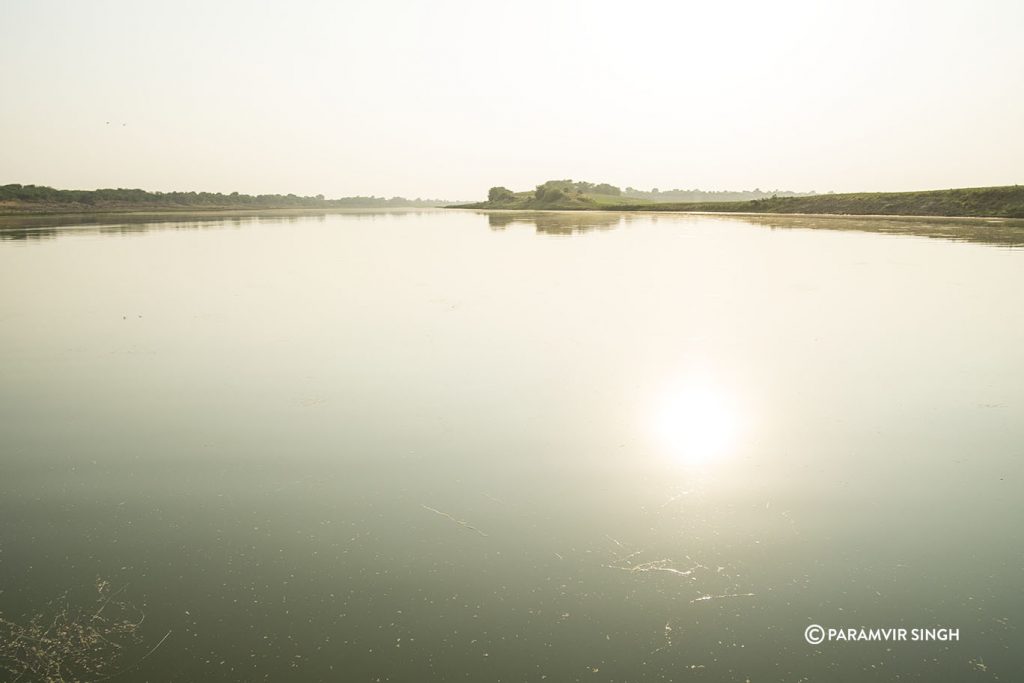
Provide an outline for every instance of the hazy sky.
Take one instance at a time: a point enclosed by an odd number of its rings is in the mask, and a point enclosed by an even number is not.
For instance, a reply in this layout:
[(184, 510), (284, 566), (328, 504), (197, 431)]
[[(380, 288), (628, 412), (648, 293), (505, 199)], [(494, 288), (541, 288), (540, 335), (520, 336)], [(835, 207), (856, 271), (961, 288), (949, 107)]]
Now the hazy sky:
[(576, 178), (646, 188), (853, 190), (900, 190), (1022, 183), (1024, 167), (1024, 2), (1017, 0), (670, 2), (492, 2), (469, 0), (331, 2), (314, 0), (201, 2), (0, 0), (0, 183), (34, 183), (64, 188), (141, 187), (149, 189), (478, 198), (496, 183), (523, 190), (550, 178)]

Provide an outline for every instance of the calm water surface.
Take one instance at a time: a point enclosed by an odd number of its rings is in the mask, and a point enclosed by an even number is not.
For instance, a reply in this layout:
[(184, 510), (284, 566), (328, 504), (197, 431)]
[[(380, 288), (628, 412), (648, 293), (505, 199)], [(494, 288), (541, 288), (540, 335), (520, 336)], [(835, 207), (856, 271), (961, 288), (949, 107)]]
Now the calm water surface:
[[(1024, 308), (1024, 228), (1007, 223), (596, 214), (486, 214), (440, 211), (148, 222), (69, 228), (32, 226), (0, 234), (0, 613), (22, 622), (59, 596), (87, 601), (98, 577), (145, 612), (142, 642), (123, 658), (123, 680), (178, 681), (889, 681), (1013, 681), (1024, 677)], [(959, 628), (956, 642), (805, 642), (810, 626)]]

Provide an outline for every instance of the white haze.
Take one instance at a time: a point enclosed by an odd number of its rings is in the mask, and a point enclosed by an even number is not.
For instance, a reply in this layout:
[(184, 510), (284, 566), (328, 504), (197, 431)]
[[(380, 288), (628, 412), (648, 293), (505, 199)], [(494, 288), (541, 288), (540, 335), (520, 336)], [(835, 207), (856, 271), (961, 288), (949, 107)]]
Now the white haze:
[(0, 132), (0, 183), (36, 183), (64, 188), (141, 187), (149, 189), (477, 198), (497, 183), (521, 190), (549, 178), (575, 178), (648, 188), (836, 190), (902, 190), (1020, 183), (1022, 177), (1024, 102), (1024, 3), (1007, 0), (944, 2), (541, 2), (495, 3), (464, 0), (351, 2), (73, 2), (6, 0), (0, 8), (0, 86), (4, 95)]

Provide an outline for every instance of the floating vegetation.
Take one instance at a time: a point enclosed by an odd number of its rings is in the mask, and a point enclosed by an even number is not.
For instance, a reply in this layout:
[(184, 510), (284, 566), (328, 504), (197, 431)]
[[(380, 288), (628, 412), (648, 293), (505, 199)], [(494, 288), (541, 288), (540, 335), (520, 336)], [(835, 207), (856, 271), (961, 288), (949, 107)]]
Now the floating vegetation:
[(85, 607), (71, 605), (67, 593), (46, 605), (46, 609), (30, 617), (26, 623), (17, 623), (0, 616), (0, 667), (14, 675), (13, 681), (41, 681), (47, 683), (79, 683), (104, 681), (132, 669), (158, 649), (170, 635), (170, 630), (152, 649), (126, 667), (123, 660), (130, 648), (143, 642), (138, 630), (145, 619), (145, 614), (132, 604), (117, 598), (125, 587), (112, 592), (109, 582), (97, 578), (95, 602)]
[(673, 629), (671, 624), (671, 620), (665, 622), (665, 624), (663, 632), (664, 644), (653, 651), (651, 655), (672, 647), (673, 643), (672, 641)]
[[(674, 562), (668, 558), (649, 561), (636, 564), (632, 561), (634, 557), (643, 554), (643, 550), (637, 550), (615, 558), (612, 564), (603, 565), (603, 567), (636, 573), (662, 572), (693, 579), (695, 571), (708, 568), (698, 562), (685, 569), (680, 569), (673, 566)], [(606, 535), (608, 540), (624, 551), (629, 550), (626, 546), (616, 539)]]
[(656, 572), (663, 572), (693, 579), (695, 571), (705, 566), (698, 564), (688, 569), (682, 570), (670, 566), (672, 561), (668, 559), (662, 559), (629, 566), (611, 565), (605, 565), (606, 567), (635, 573)]
[(754, 597), (755, 593), (734, 593), (732, 594), (705, 595), (690, 601), (692, 603), (707, 601), (725, 598), (748, 597)]
[(447, 513), (426, 505), (422, 505), (423, 508), (436, 514), (449, 519), (459, 525), (484, 537), (488, 537), (488, 535), (479, 529), (462, 520), (460, 520)]

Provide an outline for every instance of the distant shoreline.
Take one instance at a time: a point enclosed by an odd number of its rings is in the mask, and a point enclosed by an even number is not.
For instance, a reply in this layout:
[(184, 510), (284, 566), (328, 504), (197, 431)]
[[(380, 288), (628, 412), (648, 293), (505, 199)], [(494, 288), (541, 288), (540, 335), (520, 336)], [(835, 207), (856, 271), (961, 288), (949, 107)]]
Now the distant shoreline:
[(91, 209), (19, 210), (8, 210), (0, 209), (0, 220), (7, 218), (29, 218), (33, 217), (48, 218), (93, 216), (97, 217), (108, 216), (148, 217), (177, 216), (241, 216), (280, 215), (324, 215), (357, 211), (392, 212), (434, 210), (444, 208), (440, 206), (348, 206), (346, 207), (304, 208), (299, 207), (233, 208), (229, 207), (205, 208), (180, 207), (174, 208), (120, 208), (116, 209), (102, 208)]
[(440, 199), (409, 199), (402, 197), (351, 196), (328, 199), (322, 195), (302, 196), (291, 194), (270, 194), (250, 195), (237, 193), (178, 191), (166, 192), (137, 189), (113, 188), (90, 190), (63, 190), (45, 186), (10, 184), (0, 186), (0, 215), (24, 215), (151, 212), (155, 213), (176, 212), (298, 210), (323, 211), (370, 208), (423, 208), (443, 206), (452, 202)]
[(1024, 185), (907, 192), (855, 193), (800, 196), (775, 196), (753, 200), (714, 202), (633, 202), (627, 197), (592, 196), (580, 191), (569, 181), (550, 181), (533, 192), (512, 193), (502, 188), (492, 188), (492, 195), (497, 198), (485, 202), (448, 206), (454, 208), (492, 210), (547, 210), (707, 213), (794, 215), (829, 215), (976, 218), (1024, 218)]
[[(348, 211), (386, 211), (446, 208), (497, 211), (600, 211), (642, 213), (680, 213), (703, 214), (951, 218), (992, 219), (1024, 219), (1024, 185), (911, 192), (889, 192), (766, 197), (753, 200), (697, 202), (660, 202), (638, 201), (628, 196), (588, 194), (571, 186), (546, 191), (510, 193), (489, 201), (464, 204), (449, 204), (436, 200), (415, 200), (356, 197), (326, 200), (321, 197), (223, 195), (210, 193), (152, 193), (141, 190), (73, 191), (39, 187), (11, 185), (0, 187), (8, 195), (0, 198), (0, 222), (36, 217), (51, 220), (63, 217), (118, 217), (207, 216), (316, 215)], [(550, 181), (541, 187), (571, 181)]]
[(427, 205), (356, 205), (313, 207), (279, 206), (256, 207), (250, 206), (225, 206), (207, 207), (169, 206), (155, 207), (146, 205), (109, 207), (103, 206), (92, 207), (82, 206), (6, 206), (0, 203), (0, 218), (8, 217), (106, 215), (172, 215), (195, 214), (211, 215), (216, 214), (251, 215), (275, 213), (290, 214), (322, 214), (358, 210), (395, 211), (400, 210), (419, 210), (444, 208), (441, 204)]

